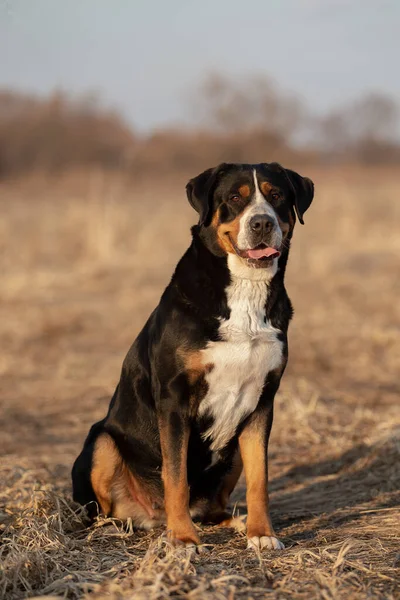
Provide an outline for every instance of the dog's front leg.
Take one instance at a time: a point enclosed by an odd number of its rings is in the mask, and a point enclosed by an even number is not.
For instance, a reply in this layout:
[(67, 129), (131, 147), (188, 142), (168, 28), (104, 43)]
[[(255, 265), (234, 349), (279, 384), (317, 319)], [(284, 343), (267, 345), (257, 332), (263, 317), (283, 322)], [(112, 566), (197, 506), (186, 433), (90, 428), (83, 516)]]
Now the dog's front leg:
[(164, 496), (168, 535), (172, 541), (198, 545), (200, 541), (194, 527), (189, 511), (189, 490), (187, 478), (187, 457), (189, 434), (189, 418), (183, 411), (173, 410), (163, 410), (159, 421), (162, 458), (162, 477), (164, 488)]
[(258, 407), (245, 426), (239, 438), (239, 444), (245, 472), (247, 490), (246, 494), (247, 506), (247, 527), (248, 547), (256, 549), (283, 549), (284, 545), (277, 539), (272, 526), (269, 509), (268, 482), (268, 442), (273, 420), (273, 397), (266, 399), (262, 397)]

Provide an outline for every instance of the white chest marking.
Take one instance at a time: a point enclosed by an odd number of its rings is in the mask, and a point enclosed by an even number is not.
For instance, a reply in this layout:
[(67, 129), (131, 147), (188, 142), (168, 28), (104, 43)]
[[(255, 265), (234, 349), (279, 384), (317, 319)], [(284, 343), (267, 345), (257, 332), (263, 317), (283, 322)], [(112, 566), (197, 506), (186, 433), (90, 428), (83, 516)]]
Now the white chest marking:
[[(264, 269), (248, 270), (258, 276), (250, 279), (238, 277), (232, 273), (232, 281), (227, 290), (228, 302), (230, 309), (230, 318), (222, 321), (219, 330), (221, 341), (211, 343), (202, 351), (204, 364), (211, 363), (215, 366), (207, 375), (208, 391), (199, 408), (199, 414), (212, 416), (214, 424), (204, 433), (204, 438), (211, 440), (211, 450), (217, 451), (223, 448), (234, 435), (237, 427), (243, 419), (256, 409), (267, 373), (279, 367), (282, 361), (282, 343), (278, 338), (279, 330), (275, 329), (265, 318), (265, 307), (268, 291), (268, 281), (276, 271), (276, 266), (267, 274)], [(260, 278), (260, 271), (264, 271), (264, 275)]]

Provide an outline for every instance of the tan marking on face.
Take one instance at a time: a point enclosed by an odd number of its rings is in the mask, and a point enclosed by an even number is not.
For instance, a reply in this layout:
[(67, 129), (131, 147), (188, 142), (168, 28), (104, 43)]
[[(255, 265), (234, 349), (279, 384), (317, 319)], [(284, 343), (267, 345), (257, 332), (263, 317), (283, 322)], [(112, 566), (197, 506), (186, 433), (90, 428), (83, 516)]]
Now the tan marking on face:
[(282, 232), (283, 236), (283, 240), (285, 240), (288, 235), (293, 229), (295, 224), (295, 220), (291, 210), (288, 216), (288, 222), (282, 220), (276, 212), (276, 214), (280, 228)]
[(249, 185), (245, 184), (245, 185), (240, 186), (238, 190), (241, 196), (245, 199), (249, 198), (251, 192), (250, 189)]
[(237, 245), (237, 239), (239, 234), (240, 224), (240, 220), (244, 212), (239, 213), (235, 219), (227, 223), (220, 223), (219, 218), (219, 210), (214, 215), (212, 220), (212, 224), (216, 231), (218, 244), (225, 253), (229, 253), (236, 254), (233, 244)]
[(283, 238), (284, 239), (286, 238), (290, 230), (290, 224), (284, 221), (283, 222), (277, 213), (278, 224), (282, 232)]
[(264, 196), (268, 196), (268, 195), (271, 191), (273, 187), (269, 182), (265, 181), (259, 185), (261, 191)]

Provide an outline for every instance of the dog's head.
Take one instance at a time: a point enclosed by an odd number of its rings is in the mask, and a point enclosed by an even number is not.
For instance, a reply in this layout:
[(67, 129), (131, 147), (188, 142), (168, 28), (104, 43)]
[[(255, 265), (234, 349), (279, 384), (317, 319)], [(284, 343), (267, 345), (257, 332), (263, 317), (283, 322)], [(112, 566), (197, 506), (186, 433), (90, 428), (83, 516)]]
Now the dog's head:
[(314, 186), (311, 180), (283, 167), (276, 163), (246, 164), (229, 164), (223, 163), (217, 167), (209, 169), (189, 181), (186, 187), (188, 199), (191, 205), (199, 214), (199, 226), (202, 239), (214, 253), (238, 256), (250, 266), (258, 268), (269, 267), (284, 249), (286, 240), (290, 239), (295, 224), (296, 216), (303, 224), (303, 215), (310, 205), (314, 194)]

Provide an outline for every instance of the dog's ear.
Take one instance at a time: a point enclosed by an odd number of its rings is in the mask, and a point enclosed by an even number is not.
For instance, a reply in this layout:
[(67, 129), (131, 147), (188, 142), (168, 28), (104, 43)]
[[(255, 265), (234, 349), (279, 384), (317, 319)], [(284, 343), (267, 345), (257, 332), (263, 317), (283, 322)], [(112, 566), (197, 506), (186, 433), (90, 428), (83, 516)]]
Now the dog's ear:
[(191, 205), (199, 214), (199, 225), (203, 225), (207, 226), (211, 220), (213, 194), (218, 177), (221, 173), (225, 164), (224, 162), (217, 167), (208, 169), (190, 180), (186, 186), (186, 191), (188, 200)]
[(314, 185), (311, 179), (301, 176), (297, 173), (289, 169), (285, 169), (286, 174), (293, 190), (294, 196), (294, 205), (297, 216), (301, 224), (304, 224), (303, 216), (304, 214), (311, 204), (314, 196)]
[(309, 178), (300, 176), (299, 174), (289, 169), (286, 169), (277, 163), (271, 163), (269, 166), (275, 167), (277, 170), (281, 170), (285, 175), (288, 181), (293, 194), (293, 204), (300, 223), (304, 224), (303, 216), (304, 214), (311, 204), (314, 196), (314, 184)]

